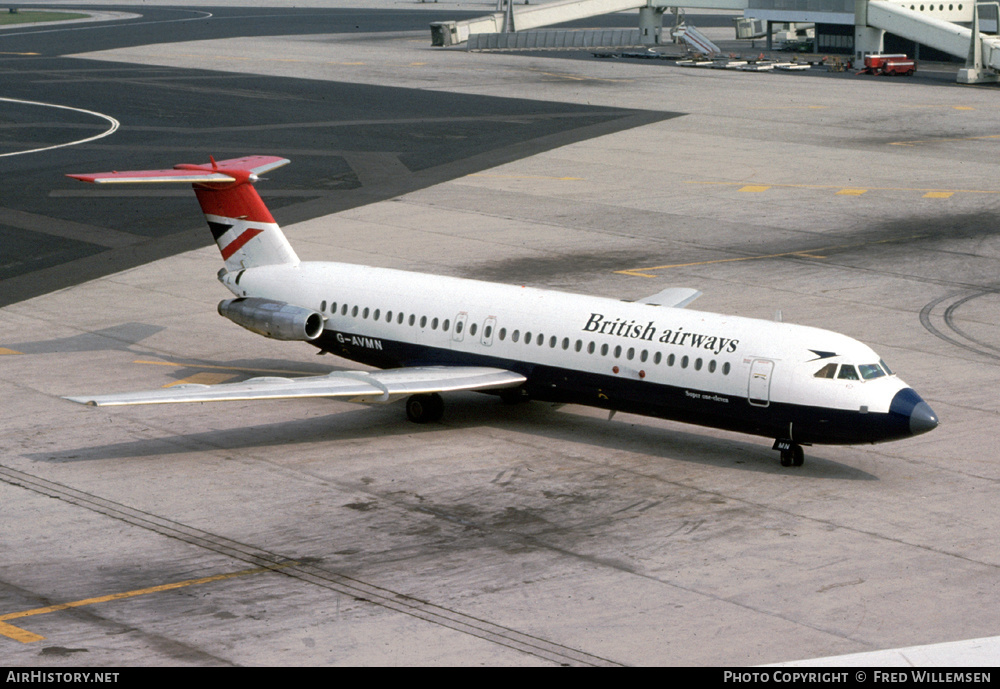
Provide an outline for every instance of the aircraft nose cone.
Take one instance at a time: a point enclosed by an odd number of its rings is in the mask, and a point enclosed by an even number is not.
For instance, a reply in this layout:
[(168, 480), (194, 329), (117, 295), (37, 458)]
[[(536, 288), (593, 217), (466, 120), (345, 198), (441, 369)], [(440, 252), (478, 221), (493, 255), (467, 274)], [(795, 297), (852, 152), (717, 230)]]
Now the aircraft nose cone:
[(910, 414), (910, 419), (909, 423), (910, 431), (913, 435), (921, 434), (930, 431), (937, 427), (939, 421), (937, 416), (926, 402), (921, 401), (915, 406)]
[(938, 417), (927, 403), (911, 388), (905, 388), (896, 393), (890, 405), (890, 411), (898, 420), (906, 425), (904, 432), (908, 430), (910, 435), (922, 434), (934, 429), (939, 423)]

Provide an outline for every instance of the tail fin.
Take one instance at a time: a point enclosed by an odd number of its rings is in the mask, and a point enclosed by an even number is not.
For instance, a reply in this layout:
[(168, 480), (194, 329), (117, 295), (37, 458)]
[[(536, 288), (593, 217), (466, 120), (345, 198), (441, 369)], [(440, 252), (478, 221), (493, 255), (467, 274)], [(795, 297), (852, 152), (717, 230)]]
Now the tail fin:
[(229, 271), (275, 264), (297, 264), (299, 259), (253, 186), (259, 175), (289, 163), (288, 159), (266, 156), (252, 156), (200, 165), (181, 164), (170, 170), (150, 170), (67, 175), (78, 180), (99, 184), (126, 183), (187, 182), (192, 184), (211, 231)]

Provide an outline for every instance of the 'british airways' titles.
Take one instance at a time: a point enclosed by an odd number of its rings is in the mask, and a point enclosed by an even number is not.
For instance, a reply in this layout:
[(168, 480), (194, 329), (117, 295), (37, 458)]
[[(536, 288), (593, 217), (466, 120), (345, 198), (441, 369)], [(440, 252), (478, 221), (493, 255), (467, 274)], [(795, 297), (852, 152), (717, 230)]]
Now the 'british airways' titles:
[(650, 342), (656, 341), (668, 345), (685, 346), (709, 350), (717, 355), (724, 351), (730, 353), (737, 351), (739, 340), (716, 336), (690, 332), (685, 332), (683, 328), (658, 330), (653, 320), (644, 325), (633, 320), (609, 319), (602, 314), (592, 313), (582, 331), (633, 339), (639, 339)]

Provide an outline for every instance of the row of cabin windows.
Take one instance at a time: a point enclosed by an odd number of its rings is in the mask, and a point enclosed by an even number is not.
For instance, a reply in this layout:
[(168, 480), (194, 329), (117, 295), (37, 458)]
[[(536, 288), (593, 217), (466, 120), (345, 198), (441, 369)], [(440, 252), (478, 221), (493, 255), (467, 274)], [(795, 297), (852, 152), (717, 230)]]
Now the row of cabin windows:
[[(386, 323), (392, 323), (395, 315), (395, 322), (401, 326), (405, 322), (412, 326), (419, 325), (422, 329), (429, 326), (433, 330), (438, 330), (439, 326), (441, 330), (447, 332), (452, 325), (449, 319), (440, 320), (436, 317), (432, 318), (425, 316), (418, 317), (413, 314), (407, 315), (402, 312), (395, 313), (389, 309), (383, 313), (380, 309), (371, 309), (367, 307), (351, 306), (347, 304), (340, 304), (340, 314), (344, 316), (359, 317), (376, 321), (384, 319)], [(330, 302), (330, 314), (336, 314), (338, 310), (338, 302)], [(320, 311), (326, 311), (326, 301), (322, 301)], [(477, 327), (473, 325), (470, 329), (470, 333), (474, 335)], [(461, 332), (461, 322), (455, 330)]]
[[(617, 345), (612, 349), (610, 345), (606, 343), (600, 345), (599, 349), (595, 341), (590, 341), (587, 345), (586, 350), (588, 354), (594, 354), (599, 351), (601, 356), (606, 356), (610, 354), (615, 358), (621, 358), (623, 354), (627, 360), (631, 361), (637, 359), (643, 363), (650, 359), (650, 352), (645, 349), (641, 350), (631, 347), (624, 349), (622, 345)], [(672, 353), (666, 356), (666, 365), (672, 367), (678, 362), (678, 357)], [(679, 358), (680, 368), (687, 368), (691, 363), (690, 356), (684, 355)], [(658, 351), (653, 353), (652, 358), (653, 363), (658, 365), (662, 363), (664, 359), (663, 354)], [(701, 370), (705, 365), (705, 361), (699, 357), (694, 359), (693, 366), (695, 370)], [(556, 336), (551, 336), (548, 341), (548, 346), (553, 349), (560, 345), (560, 341)], [(579, 352), (583, 351), (584, 341), (577, 338), (573, 344), (574, 351)], [(545, 335), (537, 334), (534, 339), (534, 345), (539, 346), (545, 345)], [(717, 369), (717, 363), (714, 359), (707, 362), (707, 370), (713, 374)], [(561, 349), (569, 350), (571, 343), (570, 338), (564, 337), (561, 341)], [(511, 341), (517, 343), (521, 337), (520, 330), (514, 330), (511, 334)], [(531, 332), (525, 332), (523, 336), (523, 342), (530, 345), (533, 341)], [(723, 374), (728, 375), (731, 369), (729, 362), (724, 362), (721, 368)], [(504, 340), (506, 336), (506, 329), (502, 327), (499, 331), (499, 339)]]
[[(683, 370), (691, 366), (698, 372), (705, 367), (710, 374), (720, 368), (714, 358), (707, 361), (700, 357), (692, 359), (687, 355), (678, 356), (672, 353), (665, 357), (658, 351), (652, 354), (652, 362), (657, 365), (665, 361), (668, 368), (678, 364)], [(629, 361), (636, 360), (645, 364), (650, 358), (650, 353), (647, 349), (637, 350), (633, 346), (626, 349), (621, 345), (617, 345), (612, 349), (610, 345), (605, 343), (598, 346), (593, 340), (586, 344), (587, 354), (594, 354), (599, 351), (601, 356), (625, 357)], [(441, 321), (437, 318), (419, 317), (419, 321), (412, 313), (408, 317), (400, 311), (395, 316), (396, 323), (401, 325), (405, 322), (412, 326), (418, 323), (421, 328), (429, 326), (433, 330), (449, 331), (451, 322), (448, 318)], [(360, 317), (364, 319), (381, 320), (383, 314), (380, 310), (342, 304), (339, 311), (342, 316)], [(511, 342), (522, 342), (527, 345), (544, 346), (547, 342), (544, 334), (527, 331), (523, 333), (516, 329), (509, 333)], [(567, 352), (572, 344), (574, 351), (582, 352), (585, 341), (578, 339), (573, 342), (568, 336), (561, 339), (551, 335), (548, 339), (548, 346), (554, 350), (558, 345)], [(482, 338), (488, 342), (493, 336), (494, 326), (488, 322), (484, 326)], [(500, 341), (505, 341), (508, 335), (508, 328), (500, 328), (497, 332), (497, 336)], [(731, 370), (730, 362), (723, 362), (721, 368), (722, 375), (728, 375)], [(464, 322), (456, 319), (455, 328), (456, 334), (461, 334), (464, 328)], [(477, 324), (472, 322), (469, 326), (469, 336), (476, 336), (478, 329)], [(393, 311), (384, 311), (384, 318), (387, 323), (393, 323)], [(338, 302), (331, 302), (330, 314), (337, 314)], [(322, 301), (321, 310), (326, 311), (326, 302)]]

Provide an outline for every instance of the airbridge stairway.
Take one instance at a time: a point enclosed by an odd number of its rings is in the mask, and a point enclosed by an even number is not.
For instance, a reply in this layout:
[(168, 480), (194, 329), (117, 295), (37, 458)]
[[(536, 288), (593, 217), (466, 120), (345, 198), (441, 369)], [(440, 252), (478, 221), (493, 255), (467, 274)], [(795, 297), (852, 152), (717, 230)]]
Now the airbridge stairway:
[[(903, 5), (885, 0), (859, 0), (856, 10), (857, 37), (861, 39), (860, 27), (867, 27), (891, 33), (966, 60), (966, 67), (959, 72), (958, 79), (960, 83), (996, 82), (1000, 73), (1000, 37), (979, 34), (979, 6), (972, 5), (968, 18), (972, 23), (972, 28), (934, 17)], [(857, 46), (860, 52), (880, 52), (880, 45), (872, 45), (869, 51)], [(881, 42), (881, 36), (877, 36), (876, 42)], [(992, 5), (996, 7), (996, 3), (981, 3)]]

